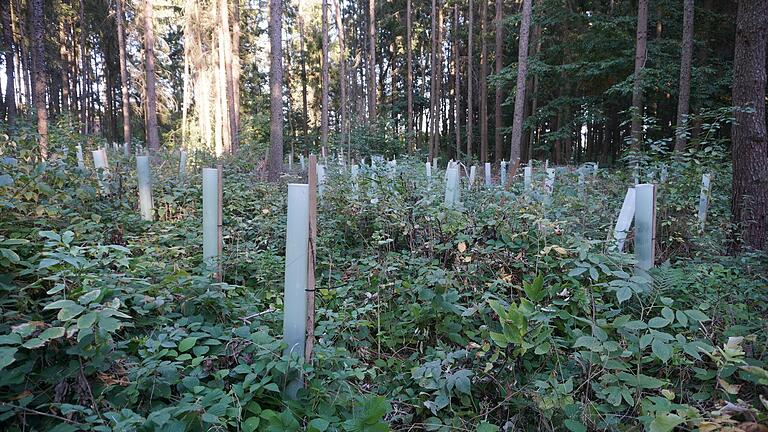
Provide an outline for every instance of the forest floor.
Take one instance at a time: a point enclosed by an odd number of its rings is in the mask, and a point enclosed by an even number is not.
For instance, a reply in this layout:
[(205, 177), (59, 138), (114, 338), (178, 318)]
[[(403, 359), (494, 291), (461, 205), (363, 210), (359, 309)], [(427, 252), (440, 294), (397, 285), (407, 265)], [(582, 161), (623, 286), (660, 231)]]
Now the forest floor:
[[(207, 156), (192, 156), (186, 177), (179, 178), (177, 154), (165, 154), (153, 169), (154, 223), (139, 219), (134, 160), (110, 151), (110, 195), (103, 194), (94, 170), (78, 170), (73, 146), (63, 158), (43, 164), (31, 163), (31, 151), (20, 148), (0, 156), (0, 312), (0, 427), (4, 430), (119, 430), (366, 431), (633, 430), (670, 431), (676, 427), (711, 431), (768, 420), (768, 323), (768, 260), (760, 253), (725, 256), (729, 228), (729, 172), (715, 171), (706, 228), (701, 234), (696, 216), (702, 172), (723, 165), (686, 160), (669, 167), (669, 178), (658, 186), (657, 266), (646, 276), (635, 271), (630, 232), (627, 254), (617, 252), (610, 237), (633, 173), (623, 169), (602, 169), (579, 184), (577, 167), (558, 167), (551, 201), (545, 202), (543, 167), (534, 165), (533, 192), (524, 191), (521, 168), (508, 191), (478, 183), (470, 189), (462, 182), (461, 203), (451, 209), (443, 205), (443, 164), (428, 184), (422, 161), (399, 157), (397, 167), (363, 168), (353, 183), (346, 167), (328, 161), (328, 177), (318, 209), (316, 346), (311, 366), (282, 358), (282, 328), (286, 187), (255, 181), (256, 162), (245, 156), (225, 161), (223, 189), (224, 283), (212, 283), (203, 270), (200, 167), (214, 164)], [(285, 400), (281, 390), (299, 369), (306, 385), (296, 401)], [(661, 164), (646, 160), (640, 174), (644, 181), (660, 172)], [(306, 182), (302, 172), (283, 178), (289, 182)]]

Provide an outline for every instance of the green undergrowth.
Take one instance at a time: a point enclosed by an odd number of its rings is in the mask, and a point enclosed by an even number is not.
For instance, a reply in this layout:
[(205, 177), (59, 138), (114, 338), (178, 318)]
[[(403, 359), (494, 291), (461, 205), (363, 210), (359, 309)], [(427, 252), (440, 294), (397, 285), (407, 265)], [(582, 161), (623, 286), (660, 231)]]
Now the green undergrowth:
[[(713, 430), (766, 420), (768, 279), (766, 256), (754, 252), (728, 257), (730, 177), (719, 156), (694, 153), (668, 166), (669, 179), (658, 188), (657, 267), (648, 274), (635, 272), (629, 235), (629, 253), (617, 253), (609, 239), (632, 172), (602, 169), (580, 186), (575, 168), (559, 168), (551, 203), (544, 204), (542, 167), (537, 165), (534, 192), (526, 193), (518, 176), (510, 191), (463, 186), (460, 204), (451, 210), (443, 206), (442, 169), (428, 183), (422, 162), (399, 158), (396, 172), (363, 170), (355, 186), (344, 169), (329, 161), (329, 180), (318, 205), (317, 340), (311, 366), (282, 357), (282, 295), (286, 182), (305, 181), (298, 172), (276, 185), (257, 181), (256, 161), (246, 156), (224, 161), (224, 283), (214, 283), (202, 276), (200, 167), (215, 162), (203, 154), (192, 155), (186, 179), (178, 176), (176, 155), (164, 154), (154, 161), (155, 222), (139, 220), (134, 163), (111, 151), (110, 195), (103, 194), (95, 172), (77, 170), (73, 140), (54, 140), (60, 159), (35, 164), (28, 135), (4, 143), (0, 173), (0, 426), (3, 430), (238, 431), (368, 431), (633, 430), (670, 431), (675, 428)], [(700, 234), (696, 217), (701, 173), (714, 172), (712, 202), (705, 231)], [(285, 401), (281, 390), (299, 369), (306, 383), (297, 401)], [(659, 157), (643, 159), (642, 178), (660, 175)]]

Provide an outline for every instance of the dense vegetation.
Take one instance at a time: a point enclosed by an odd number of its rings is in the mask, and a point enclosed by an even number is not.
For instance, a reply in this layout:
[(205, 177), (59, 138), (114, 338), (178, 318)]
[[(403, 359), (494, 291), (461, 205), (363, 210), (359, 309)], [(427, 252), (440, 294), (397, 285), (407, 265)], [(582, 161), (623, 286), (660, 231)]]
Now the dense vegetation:
[[(313, 363), (305, 366), (282, 358), (282, 298), (285, 204), (281, 186), (254, 180), (255, 158), (227, 159), (224, 174), (224, 283), (202, 276), (199, 167), (211, 163), (210, 156), (198, 152), (186, 178), (178, 178), (176, 155), (168, 151), (156, 165), (154, 183), (156, 222), (140, 221), (137, 209), (134, 164), (117, 152), (110, 153), (112, 195), (101, 194), (95, 171), (77, 169), (74, 144), (83, 138), (66, 128), (53, 128), (51, 143), (61, 157), (37, 163), (34, 135), (22, 124), (14, 138), (3, 142), (0, 233), (2, 320), (0, 327), (0, 424), (4, 430), (308, 430), (312, 431), (455, 430), (672, 430), (675, 426), (711, 431), (752, 425), (768, 419), (765, 316), (768, 312), (768, 264), (763, 253), (723, 256), (729, 230), (729, 174), (721, 143), (714, 143), (669, 167), (669, 180), (659, 185), (659, 266), (647, 277), (634, 272), (632, 254), (619, 254), (608, 239), (631, 174), (603, 168), (580, 187), (574, 169), (559, 168), (552, 202), (547, 206), (537, 199), (543, 178), (537, 164), (534, 193), (524, 193), (519, 177), (508, 191), (478, 187), (462, 191), (462, 204), (453, 210), (443, 207), (440, 169), (429, 187), (420, 161), (400, 158), (392, 181), (383, 165), (361, 172), (358, 191), (353, 190), (346, 169), (329, 161), (330, 178), (319, 204), (316, 345)], [(714, 172), (712, 203), (705, 233), (699, 234), (695, 211), (702, 172)], [(294, 367), (300, 367), (307, 383), (296, 401), (285, 400), (280, 392)], [(663, 155), (651, 154), (642, 160), (641, 178), (657, 174)], [(302, 181), (296, 171), (285, 180)]]

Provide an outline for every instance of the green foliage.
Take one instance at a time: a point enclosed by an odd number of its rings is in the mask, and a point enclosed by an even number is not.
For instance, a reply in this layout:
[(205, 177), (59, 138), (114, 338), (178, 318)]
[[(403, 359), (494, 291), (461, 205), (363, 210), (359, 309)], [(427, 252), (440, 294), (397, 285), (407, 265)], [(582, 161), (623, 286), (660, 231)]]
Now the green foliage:
[[(450, 210), (442, 205), (442, 170), (436, 170), (429, 189), (421, 162), (400, 158), (394, 172), (382, 163), (361, 170), (356, 189), (341, 168), (329, 163), (329, 180), (319, 204), (315, 362), (302, 366), (283, 358), (281, 337), (285, 208), (283, 185), (267, 185), (252, 178), (255, 161), (247, 156), (226, 162), (224, 194), (224, 283), (213, 283), (202, 276), (199, 166), (213, 161), (198, 153), (186, 179), (179, 179), (174, 155), (161, 155), (154, 172), (155, 223), (139, 220), (132, 161), (110, 152), (112, 195), (102, 194), (94, 173), (77, 170), (72, 146), (64, 156), (64, 139), (53, 151), (62, 156), (40, 165), (31, 161), (33, 138), (14, 137), (15, 146), (3, 147), (0, 233), (0, 425), (5, 430), (131, 430), (360, 431), (415, 430), (615, 430), (626, 427), (656, 431), (723, 426), (747, 419), (766, 421), (766, 336), (762, 320), (768, 303), (765, 255), (721, 256), (727, 242), (726, 175), (716, 174), (707, 233), (693, 230), (701, 170), (717, 168), (717, 153), (692, 155), (669, 165), (670, 181), (658, 188), (661, 262), (649, 275), (635, 274), (632, 254), (619, 254), (606, 239), (613, 226), (631, 171), (601, 172), (579, 187), (577, 172), (559, 167), (551, 205), (538, 200), (543, 178), (537, 168), (534, 193), (526, 194), (517, 180), (509, 192), (492, 189), (462, 190), (462, 203)], [(283, 400), (283, 387), (298, 372), (306, 382), (296, 401)], [(641, 164), (645, 176), (662, 160), (653, 155)]]

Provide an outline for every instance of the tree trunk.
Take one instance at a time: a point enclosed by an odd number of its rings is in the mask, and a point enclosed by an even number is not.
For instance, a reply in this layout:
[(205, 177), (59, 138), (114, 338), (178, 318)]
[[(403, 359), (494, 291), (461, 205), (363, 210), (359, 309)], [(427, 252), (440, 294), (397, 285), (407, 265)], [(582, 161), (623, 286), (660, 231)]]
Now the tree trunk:
[(375, 66), (375, 51), (376, 47), (375, 40), (375, 0), (369, 0), (369, 28), (368, 35), (369, 39), (368, 64), (369, 77), (368, 110), (369, 122), (374, 123), (376, 122), (376, 91), (377, 87), (376, 83)]
[(638, 0), (638, 15), (637, 20), (636, 43), (633, 94), (632, 99), (631, 144), (632, 148), (636, 150), (640, 149), (643, 136), (642, 130), (643, 122), (643, 71), (647, 57), (647, 48), (648, 6), (649, 0)]
[(334, 5), (339, 47), (339, 75), (340, 97), (339, 103), (340, 111), (339, 129), (340, 131), (340, 145), (342, 149), (345, 142), (348, 117), (347, 108), (348, 101), (347, 92), (347, 74), (346, 70), (347, 54), (345, 44), (345, 37), (342, 12), (340, 7), (339, 0), (334, 0)]
[(406, 140), (409, 154), (415, 150), (413, 132), (414, 128), (413, 119), (413, 68), (412, 47), (413, 43), (412, 38), (412, 0), (407, 0), (406, 11), (406, 18), (407, 22), (406, 27), (406, 38), (405, 42), (406, 46), (407, 78), (407, 113)]
[(689, 110), (691, 70), (693, 50), (694, 16), (694, 0), (684, 0), (684, 15), (681, 58), (681, 65), (679, 87), (679, 96), (677, 112), (677, 126), (675, 148), (675, 152), (684, 152), (687, 140), (686, 136), (687, 122)]
[(466, 157), (468, 160), (472, 157), (473, 151), (473, 80), (473, 68), (474, 64), (473, 51), (473, 38), (474, 4), (473, 0), (469, 0), (468, 44), (467, 51), (467, 136)]
[(146, 116), (145, 123), (147, 144), (150, 151), (154, 152), (159, 150), (159, 138), (157, 114), (157, 101), (155, 85), (156, 78), (155, 73), (154, 39), (153, 24), (153, 0), (145, 0), (144, 7), (144, 30), (145, 42), (144, 47), (145, 53), (145, 71), (146, 75), (145, 82)]
[[(495, 147), (494, 158), (497, 163), (503, 159), (503, 144), (501, 131), (502, 127), (502, 114), (501, 107), (503, 100), (503, 92), (502, 86), (497, 84), (495, 91), (495, 120), (494, 131)], [(503, 11), (502, 0), (496, 0), (495, 4), (496, 10), (495, 25), (495, 71), (496, 75), (500, 75), (503, 68)]]
[(480, 94), (479, 121), (480, 131), (480, 162), (488, 162), (488, 90), (487, 86), (488, 56), (486, 40), (486, 34), (488, 30), (487, 12), (488, 0), (482, 0), (480, 37), (481, 51), (479, 80)]
[(235, 126), (237, 133), (237, 145), (240, 146), (239, 135), (241, 126), (240, 113), (241, 100), (240, 91), (241, 62), (240, 55), (240, 39), (241, 35), (240, 22), (240, 0), (233, 0), (232, 19), (233, 17), (232, 28), (232, 87), (234, 94), (234, 104)]
[(48, 157), (48, 130), (46, 100), (46, 85), (47, 81), (46, 72), (44, 31), (43, 21), (44, 17), (44, 0), (30, 0), (29, 4), (31, 15), (32, 38), (33, 44), (31, 48), (33, 53), (35, 106), (37, 117), (37, 126), (39, 137), (39, 150), (41, 159), (45, 161)]
[(125, 27), (125, 18), (123, 4), (124, 0), (116, 0), (116, 18), (118, 38), (119, 57), (121, 85), (123, 126), (123, 141), (126, 148), (125, 152), (130, 155), (131, 149), (130, 99), (129, 86), (129, 76), (127, 68), (126, 46)]
[(329, 87), (330, 81), (329, 77), (328, 32), (328, 0), (322, 0), (322, 84), (321, 107), (321, 146), (327, 146), (329, 129), (329, 111), (328, 107), (329, 95)]
[[(736, 107), (735, 122), (732, 128), (733, 187), (732, 196), (732, 220), (738, 227), (741, 239), (748, 247), (759, 250), (768, 250), (766, 239), (768, 232), (768, 137), (766, 131), (765, 103), (766, 93), (766, 44), (768, 37), (768, 0), (739, 0), (738, 7), (734, 62), (733, 93), (733, 102)], [(735, 242), (732, 246), (733, 251), (739, 250), (739, 246)], [(747, 106), (752, 109), (744, 110)]]
[(15, 74), (14, 55), (15, 45), (12, 30), (10, 17), (11, 13), (10, 9), (11, 7), (10, 2), (2, 1), (0, 4), (0, 18), (2, 21), (4, 46), (4, 54), (6, 77), (6, 90), (5, 95), (7, 119), (9, 124), (13, 124), (17, 115), (15, 81)]
[(309, 126), (308, 101), (307, 82), (306, 59), (304, 27), (303, 18), (300, 9), (298, 19), (299, 31), (300, 35), (301, 67), (302, 95), (303, 133), (303, 139), (306, 151), (308, 151), (309, 141), (308, 132)]
[(454, 3), (454, 26), (453, 30), (454, 34), (453, 46), (454, 74), (454, 120), (455, 142), (456, 146), (455, 153), (455, 158), (459, 161), (461, 150), (461, 126), (460, 122), (461, 104), (460, 58), (459, 49), (459, 12), (458, 3)]
[(68, 52), (68, 47), (65, 24), (65, 17), (61, 17), (58, 24), (59, 54), (59, 63), (61, 87), (61, 93), (62, 97), (61, 102), (61, 112), (67, 111), (70, 104), (69, 83)]
[(282, 57), (282, 17), (283, 7), (282, 0), (270, 0), (269, 23), (270, 47), (270, 147), (268, 175), (268, 180), (272, 182), (278, 182), (282, 171), (283, 145), (283, 114), (282, 91), (283, 72)]
[(528, 45), (530, 29), (532, 9), (531, 0), (523, 0), (522, 13), (522, 19), (520, 28), (518, 58), (518, 69), (516, 85), (515, 104), (511, 142), (510, 155), (510, 160), (514, 161), (520, 158), (521, 154), (521, 145), (525, 106), (525, 98), (526, 80), (528, 61)]
[(90, 67), (87, 59), (86, 48), (86, 33), (87, 33), (84, 15), (85, 8), (85, 4), (84, 0), (80, 0), (79, 5), (79, 17), (80, 33), (79, 37), (80, 49), (80, 60), (81, 64), (80, 71), (81, 82), (80, 101), (80, 114), (83, 134), (87, 134), (90, 132), (88, 127), (89, 123), (89, 114), (88, 110), (89, 106), (89, 73)]
[(220, 37), (222, 44), (222, 55), (224, 62), (224, 75), (226, 102), (225, 106), (226, 108), (229, 132), (228, 140), (230, 153), (236, 151), (239, 145), (239, 138), (237, 108), (235, 97), (235, 87), (240, 84), (234, 80), (233, 73), (233, 51), (229, 18), (229, 4), (228, 0), (220, 0), (219, 10), (221, 22), (219, 29)]
[(436, 128), (437, 126), (435, 113), (437, 104), (437, 59), (437, 27), (436, 23), (437, 13), (437, 7), (436, 0), (432, 0), (431, 5), (431, 29), (430, 36), (431, 40), (430, 59), (430, 115), (428, 133), (428, 159), (430, 164), (435, 155), (435, 151), (434, 138), (436, 134)]

